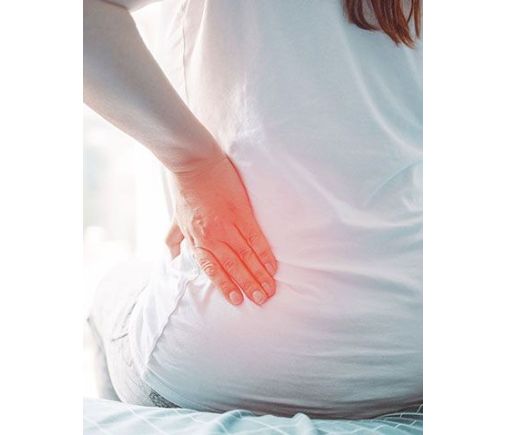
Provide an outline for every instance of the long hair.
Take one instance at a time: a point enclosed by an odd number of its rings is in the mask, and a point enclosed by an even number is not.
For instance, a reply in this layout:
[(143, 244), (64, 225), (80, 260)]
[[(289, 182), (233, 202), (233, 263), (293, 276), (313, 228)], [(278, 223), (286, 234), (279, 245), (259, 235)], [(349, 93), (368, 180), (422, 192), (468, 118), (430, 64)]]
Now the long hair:
[[(349, 21), (363, 29), (373, 31), (382, 31), (388, 35), (396, 44), (404, 44), (410, 47), (415, 46), (415, 39), (419, 37), (421, 24), (421, 0), (344, 0), (344, 8)], [(414, 28), (412, 32), (410, 24), (412, 20), (414, 24)], [(406, 7), (406, 3), (410, 5), (410, 7)]]

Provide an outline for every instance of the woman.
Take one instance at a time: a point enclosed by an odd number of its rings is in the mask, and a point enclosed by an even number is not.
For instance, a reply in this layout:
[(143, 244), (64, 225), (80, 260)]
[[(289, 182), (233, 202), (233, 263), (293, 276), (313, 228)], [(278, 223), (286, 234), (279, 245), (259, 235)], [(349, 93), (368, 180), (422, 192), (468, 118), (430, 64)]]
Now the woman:
[(300, 411), (316, 417), (367, 417), (422, 402), (422, 118), (420, 4), (415, 0), (276, 1), (260, 0), (190, 0), (166, 1), (165, 69), (161, 69), (141, 41), (129, 12), (148, 2), (141, 0), (85, 0), (84, 51), (85, 101), (101, 115), (148, 147), (170, 171), (174, 217), (167, 241), (171, 253), (148, 279), (142, 270), (130, 269), (113, 273), (102, 285), (90, 319), (103, 350), (114, 392), (123, 401), (217, 411), (243, 407), (259, 413), (290, 415)]

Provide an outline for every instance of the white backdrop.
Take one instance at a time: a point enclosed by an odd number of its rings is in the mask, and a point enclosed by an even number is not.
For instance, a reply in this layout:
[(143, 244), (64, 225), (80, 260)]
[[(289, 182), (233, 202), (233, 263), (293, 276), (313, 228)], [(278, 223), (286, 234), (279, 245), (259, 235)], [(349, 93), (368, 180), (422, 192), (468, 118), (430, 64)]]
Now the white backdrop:
[[(83, 113), (84, 136), (83, 140), (84, 162), (83, 187), (84, 207), (83, 231), (84, 289), (83, 319), (87, 315), (96, 287), (106, 272), (119, 263), (133, 257), (145, 260), (154, 260), (159, 253), (169, 226), (169, 220), (163, 188), (163, 168), (149, 151), (85, 106)], [(155, 3), (134, 13), (134, 17), (141, 34), (152, 53), (156, 56), (160, 34), (161, 14), (161, 4)], [(85, 350), (84, 373), (84, 394), (91, 397), (96, 396), (91, 361), (89, 331), (85, 327), (84, 346)]]

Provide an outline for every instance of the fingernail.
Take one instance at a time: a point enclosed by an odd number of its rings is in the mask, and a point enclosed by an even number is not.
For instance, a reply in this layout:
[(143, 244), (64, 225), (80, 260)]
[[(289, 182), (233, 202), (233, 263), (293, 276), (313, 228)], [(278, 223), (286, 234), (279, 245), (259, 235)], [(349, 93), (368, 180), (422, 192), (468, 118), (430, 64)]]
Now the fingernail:
[(265, 296), (263, 292), (259, 290), (257, 290), (253, 292), (253, 295), (252, 295), (255, 302), (260, 305), (265, 301)]
[(262, 285), (263, 288), (269, 296), (273, 295), (274, 291), (270, 284), (266, 282), (263, 282)]
[(232, 291), (229, 295), (230, 302), (235, 305), (237, 305), (241, 304), (242, 300), (241, 294), (237, 291)]
[(275, 272), (275, 270), (272, 264), (267, 262), (265, 265), (266, 268), (270, 275), (273, 276)]

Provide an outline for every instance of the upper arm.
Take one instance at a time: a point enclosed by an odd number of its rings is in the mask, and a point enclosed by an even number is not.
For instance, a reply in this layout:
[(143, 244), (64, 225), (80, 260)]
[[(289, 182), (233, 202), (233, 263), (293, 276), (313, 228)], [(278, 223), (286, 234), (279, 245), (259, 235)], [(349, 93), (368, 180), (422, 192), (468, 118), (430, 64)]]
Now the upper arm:
[(151, 3), (153, 3), (161, 0), (104, 0), (106, 1), (113, 4), (123, 7), (128, 10), (130, 11), (134, 11), (139, 9)]

